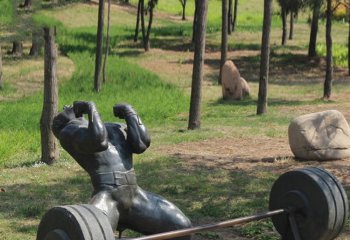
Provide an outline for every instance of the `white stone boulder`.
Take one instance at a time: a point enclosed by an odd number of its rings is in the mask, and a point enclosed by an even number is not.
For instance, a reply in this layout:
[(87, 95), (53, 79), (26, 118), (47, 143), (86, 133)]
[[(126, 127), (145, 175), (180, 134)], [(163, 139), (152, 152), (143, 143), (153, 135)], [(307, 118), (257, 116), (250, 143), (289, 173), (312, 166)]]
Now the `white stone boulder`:
[(348, 123), (342, 113), (336, 110), (330, 110), (322, 112), (313, 113), (297, 117), (289, 125), (288, 133), (290, 148), (297, 159), (308, 160), (316, 160), (320, 161), (341, 159), (350, 157), (350, 131)]
[(241, 100), (243, 97), (242, 90), (242, 86), (240, 74), (237, 68), (233, 62), (231, 61), (226, 61), (222, 68), (221, 82), (222, 88), (223, 99), (226, 100)]

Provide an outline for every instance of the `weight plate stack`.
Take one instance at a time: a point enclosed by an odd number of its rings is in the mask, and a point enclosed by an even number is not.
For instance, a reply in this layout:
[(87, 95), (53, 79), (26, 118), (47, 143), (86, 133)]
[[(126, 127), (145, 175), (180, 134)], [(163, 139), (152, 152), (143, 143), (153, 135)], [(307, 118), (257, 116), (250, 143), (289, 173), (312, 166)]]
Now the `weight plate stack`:
[(115, 240), (114, 234), (110, 224), (106, 215), (103, 214), (102, 211), (92, 205), (85, 204), (81, 205), (72, 205), (55, 207), (46, 212), (39, 225), (37, 235), (37, 240)]
[[(344, 226), (348, 215), (348, 203), (346, 193), (341, 185), (334, 176), (325, 170), (313, 167), (308, 167), (291, 171), (283, 174), (278, 178), (271, 189), (269, 207), (270, 210), (281, 209), (293, 210), (298, 229), (302, 239), (313, 240), (328, 240), (333, 239), (340, 233)], [(276, 229), (281, 235), (283, 240), (293, 240), (294, 236), (291, 230), (288, 218), (288, 214), (283, 214), (272, 217), (272, 221)]]

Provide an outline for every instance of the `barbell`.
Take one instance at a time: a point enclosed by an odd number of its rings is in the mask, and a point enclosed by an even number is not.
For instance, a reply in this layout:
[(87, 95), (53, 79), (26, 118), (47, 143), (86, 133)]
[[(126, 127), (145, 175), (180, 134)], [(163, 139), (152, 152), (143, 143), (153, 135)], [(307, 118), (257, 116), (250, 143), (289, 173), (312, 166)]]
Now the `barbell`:
[[(307, 167), (307, 168), (292, 170), (281, 175), (274, 183), (270, 192), (269, 207), (269, 211), (250, 216), (233, 219), (221, 222), (198, 226), (190, 228), (155, 234), (131, 239), (134, 240), (161, 240), (190, 235), (202, 231), (211, 231), (221, 228), (230, 227), (249, 222), (267, 218), (271, 218), (275, 228), (281, 236), (283, 240), (331, 240), (338, 236), (343, 229), (348, 217), (348, 199), (344, 189), (335, 176), (321, 168), (313, 167)], [(54, 207), (45, 214), (40, 222), (37, 234), (37, 240), (114, 240), (115, 238), (111, 227), (106, 216), (98, 209), (91, 205), (83, 204), (85, 205), (75, 205)]]

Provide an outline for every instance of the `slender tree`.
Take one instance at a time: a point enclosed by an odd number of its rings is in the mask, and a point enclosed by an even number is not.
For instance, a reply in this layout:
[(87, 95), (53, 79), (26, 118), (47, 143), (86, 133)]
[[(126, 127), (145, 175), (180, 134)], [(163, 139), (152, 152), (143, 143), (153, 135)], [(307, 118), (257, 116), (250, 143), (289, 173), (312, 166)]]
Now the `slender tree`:
[(260, 68), (259, 91), (258, 95), (257, 112), (258, 115), (265, 114), (267, 111), (267, 100), (269, 69), (270, 47), (270, 32), (271, 30), (272, 0), (264, 0), (264, 14), (262, 40), (261, 53)]
[(312, 10), (313, 14), (312, 13), (311, 27), (309, 45), (308, 52), (308, 56), (311, 57), (315, 57), (316, 55), (316, 46), (318, 30), (318, 25), (319, 21), (320, 11), (322, 3), (322, 0), (314, 0), (311, 5)]
[(101, 88), (101, 82), (102, 84), (101, 75), (102, 58), (103, 46), (103, 42), (104, 14), (104, 10), (105, 0), (99, 0), (98, 17), (97, 35), (96, 50), (95, 66), (94, 85), (94, 91), (99, 92)]
[(238, 6), (238, 0), (235, 0), (234, 3), (233, 17), (232, 22), (232, 32), (235, 32), (236, 31), (237, 23)]
[[(348, 74), (350, 77), (350, 10), (349, 8), (348, 10), (349, 14), (348, 19), (348, 25), (349, 29), (348, 36)], [(347, 6), (350, 8), (350, 4)]]
[(290, 27), (289, 36), (289, 40), (292, 40), (293, 39), (294, 23), (294, 18), (295, 16), (293, 12), (290, 12)]
[(3, 69), (2, 60), (2, 56), (1, 43), (0, 45), (0, 90), (4, 89), (3, 88)]
[(44, 97), (43, 108), (41, 117), (40, 121), (41, 137), (41, 148), (42, 152), (41, 161), (48, 164), (51, 164), (57, 160), (59, 156), (59, 152), (58, 145), (56, 139), (53, 134), (52, 129), (52, 122), (54, 117), (57, 113), (58, 97), (57, 72), (57, 48), (55, 42), (53, 30), (52, 28), (44, 28), (45, 49), (44, 70)]
[(205, 41), (207, 21), (208, 0), (200, 0), (196, 6), (197, 10), (198, 18), (196, 22), (196, 31), (194, 45), (194, 58), (192, 78), (191, 98), (189, 114), (189, 118), (188, 129), (192, 130), (200, 128), (200, 122), (201, 94), (201, 89), (203, 77), (203, 70), (205, 50)]
[(287, 34), (287, 11), (285, 7), (282, 7), (281, 11), (282, 27), (282, 40), (281, 44), (284, 45), (286, 44)]
[(138, 3), (137, 15), (136, 24), (134, 38), (134, 42), (137, 42), (138, 38), (139, 30), (140, 21), (141, 11), (141, 4), (143, 3), (142, 0), (139, 0)]
[(107, 0), (108, 4), (107, 15), (107, 25), (106, 40), (105, 53), (103, 65), (103, 83), (105, 83), (107, 78), (107, 73), (108, 59), (110, 44), (110, 22), (111, 4), (111, 0)]
[(147, 30), (146, 32), (145, 25), (145, 17), (144, 17), (146, 10), (145, 12), (144, 5), (144, 0), (142, 0), (141, 11), (141, 24), (142, 30), (143, 42), (144, 48), (146, 52), (149, 51), (150, 47), (150, 34), (152, 26), (153, 20), (153, 12), (156, 5), (158, 1), (156, 0), (149, 0), (148, 2), (147, 11), (149, 14), (149, 16)]
[(330, 99), (331, 95), (332, 86), (333, 70), (333, 65), (332, 44), (332, 38), (331, 34), (332, 28), (332, 0), (327, 0), (326, 21), (326, 46), (327, 50), (326, 51), (326, 75), (324, 85), (324, 90), (323, 99), (327, 100)]
[(186, 20), (186, 15), (185, 11), (186, 13), (186, 8), (187, 0), (179, 0), (181, 4), (182, 8), (182, 19), (183, 21)]
[(198, 19), (198, 9), (199, 1), (201, 0), (194, 0), (195, 2), (195, 10), (193, 19), (192, 36), (192, 44), (194, 44), (195, 40), (195, 36), (197, 23)]
[(232, 13), (233, 11), (233, 0), (229, 0), (228, 3), (228, 21), (227, 26), (228, 30), (228, 34), (231, 35), (232, 31), (232, 27), (233, 17)]
[(223, 67), (225, 63), (227, 58), (228, 44), (227, 37), (228, 39), (228, 11), (227, 0), (222, 0), (222, 28), (221, 47), (221, 53), (220, 70), (218, 82), (219, 86), (221, 84), (222, 68)]

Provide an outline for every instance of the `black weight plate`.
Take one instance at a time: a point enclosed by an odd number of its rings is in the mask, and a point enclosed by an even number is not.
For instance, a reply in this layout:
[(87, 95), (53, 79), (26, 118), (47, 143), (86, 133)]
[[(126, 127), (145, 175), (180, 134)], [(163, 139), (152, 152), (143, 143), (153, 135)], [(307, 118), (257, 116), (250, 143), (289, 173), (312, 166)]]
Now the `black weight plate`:
[[(331, 192), (321, 178), (316, 174), (310, 171), (306, 168), (291, 171), (283, 174), (275, 181), (270, 193), (270, 201), (269, 206), (270, 210), (296, 208), (295, 215), (297, 225), (302, 239), (313, 240), (328, 240), (333, 230), (335, 222), (335, 207)], [(290, 228), (287, 214), (283, 214), (272, 217), (272, 221), (277, 231), (281, 234), (283, 239), (290, 240), (294, 239), (293, 235)]]
[(310, 172), (311, 172), (317, 175), (319, 178), (318, 180), (323, 183), (325, 193), (330, 197), (330, 201), (334, 207), (334, 213), (331, 213), (335, 216), (334, 220), (334, 224), (332, 228), (325, 237), (325, 239), (333, 239), (336, 231), (337, 232), (338, 232), (340, 223), (338, 222), (342, 221), (343, 215), (344, 215), (344, 211), (343, 204), (341, 200), (341, 195), (338, 189), (334, 184), (332, 180), (329, 176), (329, 175), (324, 173), (324, 172), (319, 171), (319, 169), (313, 167), (309, 167), (303, 170)]
[[(37, 240), (54, 240), (58, 239), (63, 240), (114, 240), (114, 234), (107, 218), (99, 209), (91, 205), (70, 205), (68, 206), (60, 206), (50, 209), (43, 217), (40, 222), (37, 234)], [(63, 235), (65, 237), (58, 238)]]
[(346, 223), (348, 216), (349, 207), (348, 206), (348, 200), (347, 195), (344, 189), (336, 177), (329, 172), (324, 169), (315, 167), (311, 170), (319, 174), (327, 183), (332, 192), (332, 195), (334, 199), (336, 207), (336, 221), (333, 230), (333, 234), (329, 237), (332, 239), (336, 238), (340, 233), (343, 229)]

